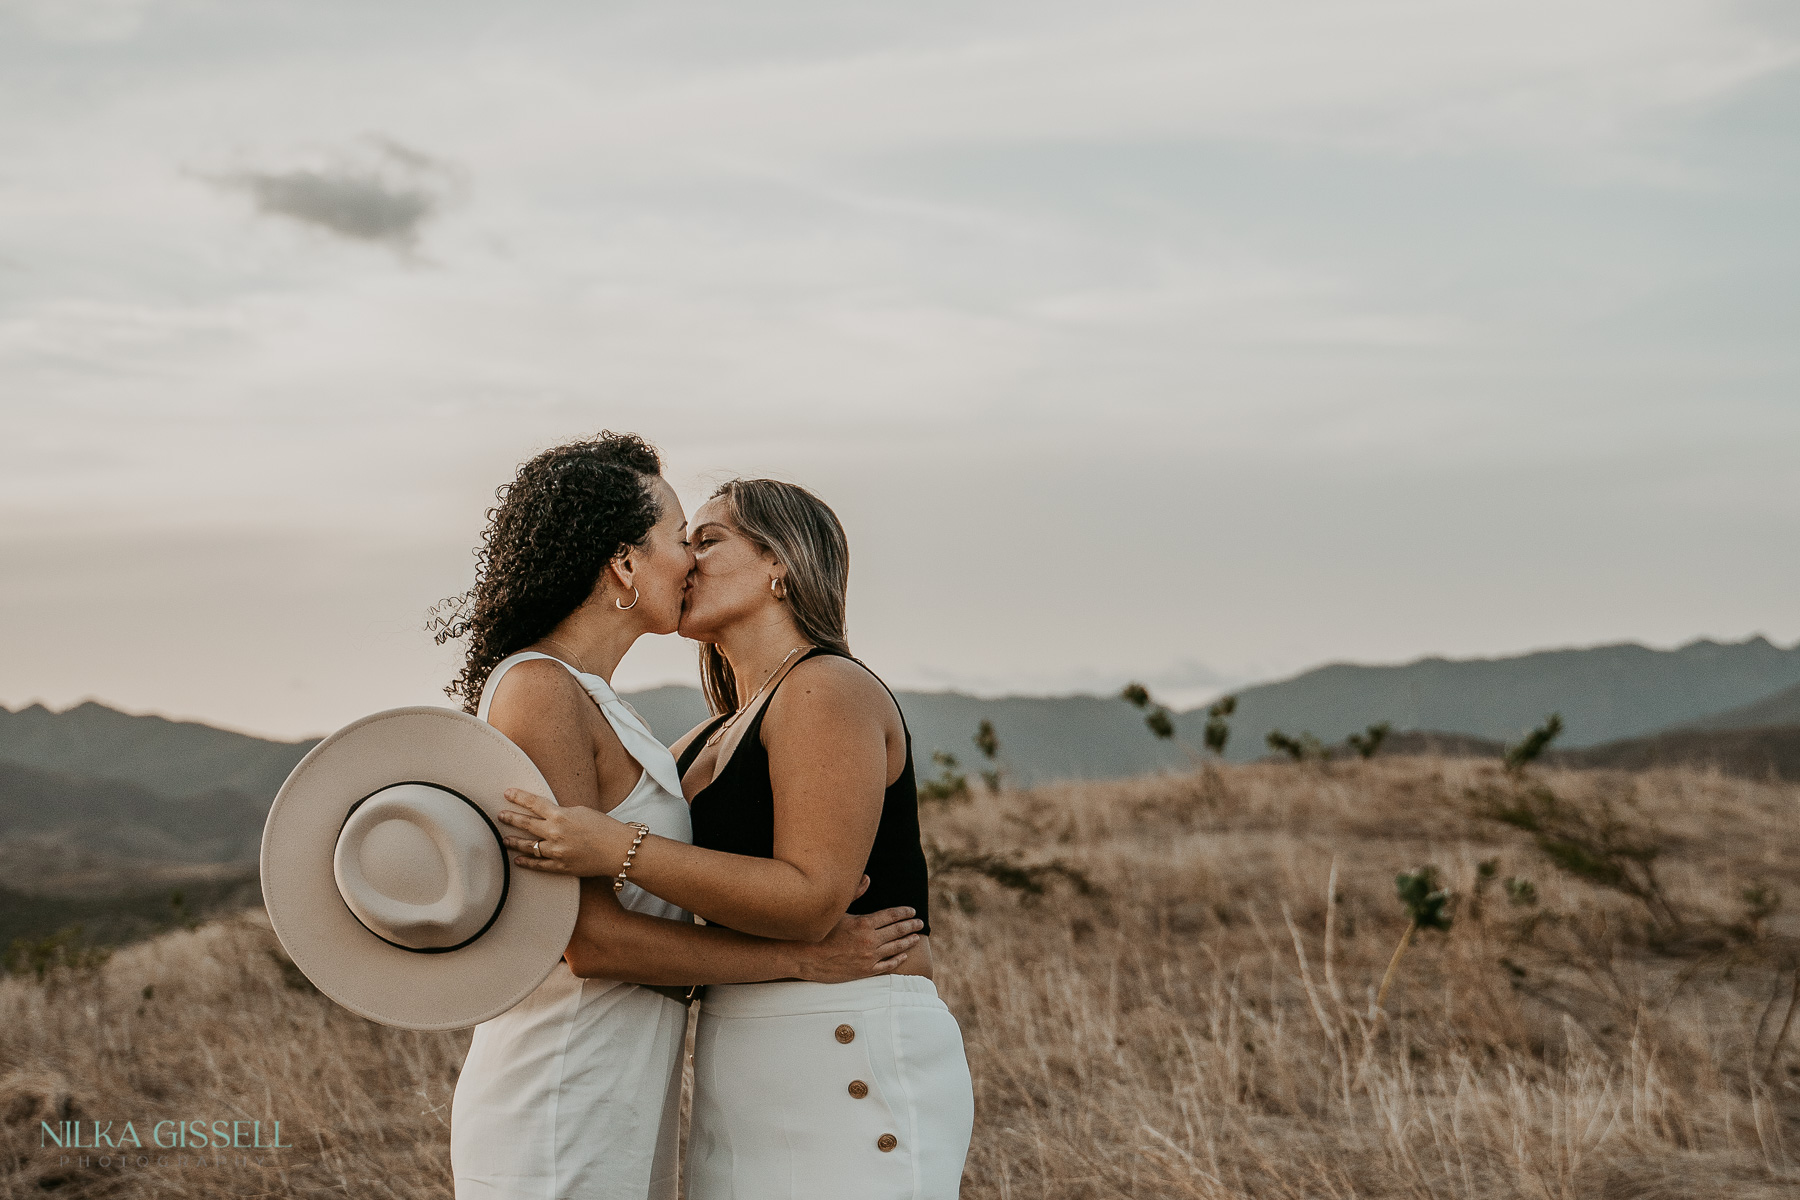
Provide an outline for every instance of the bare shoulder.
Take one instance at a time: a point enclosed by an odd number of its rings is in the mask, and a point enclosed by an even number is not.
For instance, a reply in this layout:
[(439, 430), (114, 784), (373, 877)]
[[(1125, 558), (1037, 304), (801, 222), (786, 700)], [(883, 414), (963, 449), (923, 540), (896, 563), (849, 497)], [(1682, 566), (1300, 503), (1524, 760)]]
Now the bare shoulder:
[(558, 662), (545, 659), (530, 659), (512, 665), (497, 684), (489, 710), (491, 715), (499, 717), (531, 717), (540, 719), (561, 712), (575, 712), (588, 698), (569, 671)]
[(769, 700), (769, 719), (781, 724), (812, 724), (819, 721), (868, 720), (898, 727), (901, 715), (887, 690), (877, 678), (858, 662), (836, 655), (820, 655), (796, 665)]

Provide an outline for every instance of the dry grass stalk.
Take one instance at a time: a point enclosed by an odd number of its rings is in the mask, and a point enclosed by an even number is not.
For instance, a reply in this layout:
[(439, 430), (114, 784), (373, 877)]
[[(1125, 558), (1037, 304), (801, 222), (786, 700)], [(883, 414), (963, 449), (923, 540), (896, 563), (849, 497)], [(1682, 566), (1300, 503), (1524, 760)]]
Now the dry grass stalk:
[[(1473, 763), (1378, 759), (1314, 766), (1212, 766), (1204, 773), (990, 794), (925, 813), (939, 871), (933, 916), (946, 996), (965, 1025), (980, 1121), (963, 1194), (977, 1199), (1416, 1197), (1429, 1200), (1791, 1197), (1800, 1185), (1800, 1049), (1791, 1040), (1794, 911), (1763, 913), (1745, 938), (1720, 951), (1658, 942), (1634, 899), (1553, 868), (1528, 834), (1471, 816), (1469, 797), (1506, 784), (1498, 768)], [(0, 981), (0, 1196), (76, 1195), (425, 1197), (446, 1195), (448, 1102), (467, 1035), (415, 1035), (369, 1025), (312, 994), (274, 954), (265, 921), (248, 915), (124, 949), (93, 970)], [(1791, 854), (1800, 790), (1677, 771), (1622, 779), (1547, 772), (1539, 779), (1574, 804), (1611, 799), (1619, 819), (1661, 829), (1660, 887), (1685, 913), (1730, 916), (1750, 887), (1800, 894), (1800, 865)], [(68, 1170), (39, 1148), (38, 1119), (279, 1118), (290, 1148), (250, 1165)], [(1434, 862), (1462, 903), (1454, 929), (1412, 945), (1380, 1017), (1370, 1002), (1407, 917), (1393, 896), (1395, 872)], [(1530, 879), (1532, 904), (1470, 903), (1478, 876)], [(1056, 863), (1099, 885), (1083, 895), (1066, 874)]]

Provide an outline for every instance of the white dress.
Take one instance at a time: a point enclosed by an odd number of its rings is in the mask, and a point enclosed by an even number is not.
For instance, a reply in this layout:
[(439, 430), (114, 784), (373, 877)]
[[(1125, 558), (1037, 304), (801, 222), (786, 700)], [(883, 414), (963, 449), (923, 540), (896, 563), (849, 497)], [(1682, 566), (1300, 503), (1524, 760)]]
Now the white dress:
[[(477, 1027), (452, 1102), (451, 1154), (456, 1200), (673, 1200), (676, 1194), (680, 1072), (687, 1021), (686, 1007), (658, 992), (624, 982), (579, 978), (561, 961), (546, 980), (515, 1008)], [(610, 816), (645, 823), (658, 836), (692, 842), (690, 819), (674, 760), (637, 714), (599, 677), (570, 668), (644, 772), (637, 785)], [(618, 898), (630, 910), (675, 920), (691, 920), (686, 912), (628, 883)], [(486, 719), (491, 697), (503, 674), (520, 660), (551, 657), (526, 651), (499, 662), (485, 684), (478, 715)]]

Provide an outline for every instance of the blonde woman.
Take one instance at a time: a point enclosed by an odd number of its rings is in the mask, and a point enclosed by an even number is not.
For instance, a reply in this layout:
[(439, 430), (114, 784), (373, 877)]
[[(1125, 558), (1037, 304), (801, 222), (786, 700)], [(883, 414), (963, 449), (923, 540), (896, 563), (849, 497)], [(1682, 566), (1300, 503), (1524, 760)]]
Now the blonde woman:
[[(718, 925), (753, 936), (809, 942), (827, 936), (843, 912), (903, 905), (927, 923), (927, 869), (920, 845), (910, 737), (892, 693), (850, 655), (844, 628), (849, 555), (843, 529), (829, 508), (805, 489), (771, 480), (741, 480), (723, 486), (695, 515), (695, 566), (679, 630), (702, 644), (702, 682), (715, 716), (675, 745), (692, 819), (692, 843), (634, 827), (590, 809), (556, 809), (525, 793), (508, 793), (525, 812), (501, 814), (517, 832), (506, 839), (526, 868), (589, 876), (612, 875)], [(931, 983), (932, 953), (926, 935), (892, 974), (839, 983), (785, 981), (708, 987), (698, 1029), (688, 1176), (689, 1200), (840, 1200), (844, 1196), (945, 1200), (957, 1196), (973, 1120), (972, 1090), (959, 1029)]]
[[(687, 1021), (686, 984), (771, 979), (856, 980), (905, 965), (916, 921), (902, 908), (856, 918), (839, 915), (802, 939), (695, 926), (678, 904), (605, 879), (584, 882), (578, 928), (561, 965), (518, 1007), (477, 1027), (456, 1088), (450, 1135), (457, 1200), (642, 1200), (675, 1196), (680, 1064)], [(639, 636), (676, 630), (693, 561), (680, 502), (663, 478), (656, 451), (635, 436), (606, 434), (549, 450), (523, 465), (490, 514), (475, 587), (456, 603), (439, 639), (466, 638), (468, 663), (449, 691), (521, 746), (539, 767), (565, 812), (580, 812), (654, 831), (659, 841), (684, 846), (692, 834), (676, 762), (609, 685), (613, 669)]]

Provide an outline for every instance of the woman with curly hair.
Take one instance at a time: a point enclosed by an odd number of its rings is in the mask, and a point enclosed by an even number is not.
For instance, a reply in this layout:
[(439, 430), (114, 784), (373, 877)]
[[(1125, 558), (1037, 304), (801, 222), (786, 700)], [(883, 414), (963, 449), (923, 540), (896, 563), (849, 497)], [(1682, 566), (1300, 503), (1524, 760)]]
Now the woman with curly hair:
[[(457, 1198), (632, 1200), (675, 1196), (680, 1072), (689, 985), (780, 979), (838, 982), (880, 975), (904, 965), (919, 923), (904, 905), (856, 918), (844, 914), (802, 940), (695, 925), (681, 907), (621, 880), (583, 880), (578, 924), (561, 965), (519, 1006), (477, 1027), (452, 1102), (451, 1154)], [(676, 631), (693, 562), (682, 509), (653, 448), (636, 436), (605, 433), (540, 453), (500, 490), (478, 556), (477, 583), (438, 620), (438, 640), (467, 639), (467, 664), (447, 691), (518, 744), (538, 766), (564, 811), (588, 811), (676, 844), (691, 841), (691, 823), (676, 762), (609, 685), (616, 665), (640, 635)]]
[[(696, 515), (695, 568), (679, 626), (681, 634), (702, 643), (702, 678), (714, 717), (676, 744), (694, 836), (670, 838), (592, 809), (557, 808), (515, 789), (506, 798), (525, 812), (500, 812), (522, 867), (585, 877), (615, 875), (718, 926), (773, 938), (813, 941), (827, 936), (842, 913), (900, 904), (927, 918), (928, 869), (921, 849), (910, 735), (892, 693), (850, 653), (845, 630), (848, 554), (845, 532), (829, 507), (803, 488), (771, 479), (726, 483)], [(685, 1170), (689, 1200), (951, 1200), (957, 1195), (974, 1116), (971, 1082), (958, 1025), (935, 991), (928, 937), (894, 971), (853, 980), (753, 982), (708, 987), (697, 1027), (691, 1133)]]

